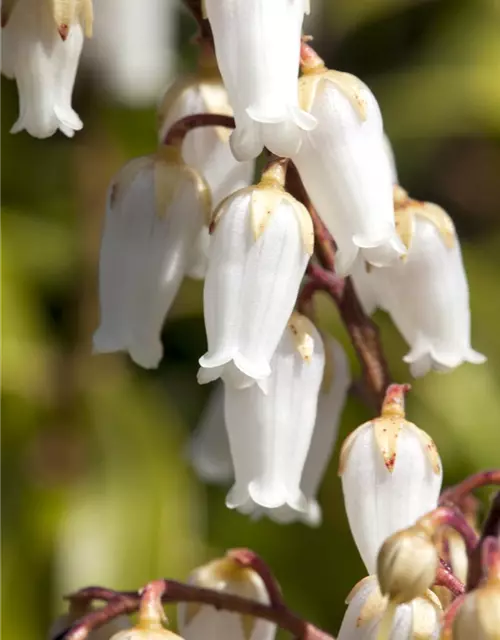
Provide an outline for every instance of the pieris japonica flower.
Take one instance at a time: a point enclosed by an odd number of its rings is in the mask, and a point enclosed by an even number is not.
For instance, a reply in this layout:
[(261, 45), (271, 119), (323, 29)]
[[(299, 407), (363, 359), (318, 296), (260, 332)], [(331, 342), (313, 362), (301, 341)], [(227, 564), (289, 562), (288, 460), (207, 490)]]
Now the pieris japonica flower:
[(144, 626), (139, 625), (127, 630), (119, 632), (112, 636), (111, 640), (183, 640), (183, 638), (161, 626)]
[(231, 481), (233, 477), (233, 468), (224, 418), (224, 387), (222, 383), (218, 383), (216, 388), (212, 393), (202, 415), (198, 425), (191, 439), (189, 447), (189, 456), (192, 464), (199, 478), (208, 483), (225, 484)]
[(500, 581), (498, 576), (494, 577), (489, 577), (475, 589), (467, 594), (459, 609), (453, 625), (453, 640), (468, 640), (472, 638), (476, 640), (497, 640), (500, 636)]
[[(198, 640), (202, 638), (209, 640), (221, 640), (227, 638), (233, 640), (273, 640), (277, 628), (273, 623), (247, 615), (232, 613), (197, 603), (180, 603), (178, 607), (178, 616), (179, 628), (184, 640)], [(243, 567), (234, 560), (226, 557), (211, 562), (195, 570), (189, 578), (189, 583), (199, 587), (208, 588), (234, 595), (244, 597), (265, 604), (269, 604), (270, 600), (263, 580), (254, 570)]]
[(355, 286), (367, 311), (372, 312), (375, 304), (387, 311), (410, 347), (404, 359), (410, 366), (411, 374), (417, 377), (424, 375), (430, 370), (448, 371), (465, 362), (480, 364), (485, 361), (485, 357), (471, 348), (470, 337), (470, 314), (468, 285), (462, 259), (459, 241), (452, 222), (448, 215), (437, 205), (411, 200), (403, 189), (395, 187), (396, 222), (399, 233), (408, 250), (407, 256), (399, 262), (383, 269), (371, 268), (368, 273), (361, 266), (355, 270), (354, 277)]
[(43, 138), (53, 135), (58, 128), (68, 137), (73, 137), (74, 131), (82, 129), (83, 124), (71, 105), (72, 92), (85, 34), (90, 36), (92, 28), (92, 0), (17, 0), (2, 31), (2, 71), (7, 77), (16, 79), (19, 96), (19, 118), (10, 131), (16, 133), (24, 129), (33, 136)]
[(306, 134), (300, 150), (293, 158), (305, 187), (321, 217), (337, 243), (336, 270), (343, 274), (349, 273), (359, 252), (370, 264), (383, 265), (393, 262), (405, 253), (405, 247), (396, 233), (392, 192), (392, 172), (385, 148), (382, 119), (376, 99), (366, 85), (350, 74), (327, 70), (321, 66), (306, 70), (299, 83), (301, 105), (317, 119), (317, 127)]
[(308, 513), (310, 507), (301, 489), (301, 478), (313, 434), (316, 416), (318, 396), (324, 372), (324, 351), (323, 342), (317, 330), (308, 319), (294, 311), (271, 362), (271, 373), (266, 394), (256, 385), (242, 389), (237, 389), (230, 385), (225, 385), (225, 417), (235, 474), (235, 483), (226, 499), (227, 506), (257, 516), (265, 514), (279, 521), (288, 521), (294, 512)]
[(420, 516), (436, 507), (442, 480), (441, 462), (434, 443), (426, 433), (405, 419), (403, 394), (406, 389), (404, 385), (391, 385), (387, 391), (380, 417), (363, 424), (345, 440), (341, 450), (339, 472), (341, 478), (346, 510), (352, 534), (361, 556), (369, 573), (374, 574), (378, 552), (385, 538), (396, 531), (412, 525)]
[(214, 213), (209, 261), (204, 288), (204, 316), (209, 350), (200, 359), (199, 383), (206, 383), (221, 377), (228, 383), (241, 387), (251, 385), (256, 381), (263, 386), (271, 371), (270, 361), (286, 326), (296, 300), (300, 284), (313, 248), (313, 228), (309, 214), (303, 205), (289, 195), (283, 188), (284, 177), (282, 167), (275, 165), (264, 174), (260, 184), (240, 191), (226, 199)]
[(278, 156), (289, 156), (297, 152), (300, 145), (302, 130), (311, 130), (315, 125), (315, 118), (299, 109), (297, 87), (302, 24), (304, 15), (308, 10), (308, 0), (252, 0), (206, 0), (205, 4), (213, 35), (218, 64), (234, 111), (236, 128), (231, 137), (231, 146), (236, 159), (241, 160), (255, 158), (265, 146)]
[(157, 367), (162, 355), (160, 335), (165, 317), (176, 295), (189, 263), (192, 246), (210, 209), (209, 189), (199, 174), (182, 163), (175, 148), (163, 148), (156, 155), (135, 159), (125, 165), (113, 181), (109, 191), (105, 223), (101, 247), (99, 281), (101, 323), (94, 337), (95, 352), (127, 351), (136, 363), (147, 368)]
[[(381, 595), (376, 576), (372, 575), (365, 578), (356, 585), (346, 599), (348, 606), (337, 639), (342, 640), (377, 640), (380, 624), (387, 606), (387, 598)], [(398, 605), (386, 640), (438, 640), (440, 632), (440, 619), (442, 609), (438, 598), (432, 591), (428, 590), (424, 597), (415, 598), (411, 603)]]

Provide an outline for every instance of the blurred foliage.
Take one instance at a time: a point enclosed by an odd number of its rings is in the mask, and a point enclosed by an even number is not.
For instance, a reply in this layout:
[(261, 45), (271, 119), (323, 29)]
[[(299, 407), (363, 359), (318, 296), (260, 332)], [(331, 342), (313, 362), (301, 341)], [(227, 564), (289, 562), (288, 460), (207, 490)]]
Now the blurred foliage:
[[(295, 525), (284, 528), (266, 521), (254, 522), (225, 508), (223, 489), (201, 486), (187, 464), (184, 448), (210, 390), (196, 386), (197, 359), (205, 348), (200, 283), (186, 282), (164, 329), (165, 358), (157, 372), (140, 371), (120, 356), (91, 357), (91, 336), (97, 321), (96, 274), (106, 188), (113, 173), (130, 157), (148, 152), (156, 145), (154, 110), (134, 111), (112, 105), (96, 88), (91, 74), (80, 71), (75, 102), (86, 128), (71, 142), (58, 135), (44, 142), (7, 133), (16, 116), (17, 100), (14, 84), (2, 79), (3, 345), (2, 549), (3, 565), (3, 630), (5, 638), (42, 639), (54, 614), (62, 608), (61, 594), (90, 583), (128, 589), (161, 575), (184, 579), (193, 567), (231, 546), (252, 546), (273, 566), (291, 606), (335, 633), (343, 616), (345, 595), (364, 574), (346, 522), (336, 470), (337, 450), (320, 492), (325, 521), (318, 531)], [(500, 339), (498, 330), (500, 257), (500, 4), (494, 0), (313, 0), (309, 30), (315, 33), (315, 44), (330, 65), (358, 74), (372, 86), (379, 98), (398, 161), (401, 182), (417, 197), (438, 201), (449, 210), (462, 236), (464, 255), (470, 281), (474, 347), (490, 356), (487, 366), (464, 366), (449, 376), (433, 374), (415, 382), (408, 403), (409, 417), (435, 437), (443, 459), (447, 484), (479, 469), (500, 464)], [(383, 313), (378, 319), (395, 380), (408, 380), (409, 374), (401, 359), (406, 347)], [(329, 299), (318, 299), (321, 324), (348, 345), (348, 338)], [(371, 416), (368, 410), (352, 398), (342, 419), (341, 437)], [(186, 42), (194, 27), (185, 16), (180, 21), (183, 68), (189, 67), (194, 52)]]

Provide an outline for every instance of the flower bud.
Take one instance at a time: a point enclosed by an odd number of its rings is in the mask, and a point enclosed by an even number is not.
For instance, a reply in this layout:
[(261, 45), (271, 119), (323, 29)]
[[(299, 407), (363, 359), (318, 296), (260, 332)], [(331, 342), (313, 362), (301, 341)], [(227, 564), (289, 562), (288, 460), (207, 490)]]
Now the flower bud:
[(136, 626), (131, 629), (125, 631), (121, 631), (112, 636), (111, 640), (184, 640), (180, 636), (160, 626)]
[(490, 579), (483, 585), (476, 588), (466, 595), (453, 624), (453, 640), (500, 640), (500, 581)]
[[(178, 607), (178, 620), (179, 628), (184, 640), (197, 640), (201, 638), (229, 638), (233, 640), (271, 640), (275, 637), (276, 628), (273, 623), (247, 615), (227, 612), (222, 610), (218, 611), (211, 606), (195, 603), (180, 603)], [(243, 567), (232, 558), (223, 558), (211, 562), (195, 570), (189, 578), (189, 583), (199, 587), (207, 588), (243, 597), (265, 604), (270, 604), (269, 596), (261, 577), (254, 570)]]
[[(387, 597), (381, 595), (376, 576), (368, 576), (359, 582), (351, 591), (346, 600), (348, 607), (343, 619), (337, 640), (376, 640), (378, 631), (387, 606)], [(414, 600), (410, 603), (401, 604), (397, 606), (391, 623), (389, 640), (437, 640), (440, 632), (440, 615), (442, 610), (438, 600), (433, 592), (427, 591), (423, 597)]]
[(424, 431), (405, 419), (403, 394), (408, 388), (404, 385), (392, 385), (388, 388), (380, 417), (361, 425), (343, 443), (340, 455), (339, 474), (341, 478), (346, 510), (352, 534), (367, 569), (371, 573), (375, 572), (377, 554), (384, 540), (394, 532), (412, 525), (420, 517), (436, 507), (441, 487), (442, 477), (441, 461), (433, 441)]
[(396, 261), (405, 253), (405, 247), (396, 233), (392, 192), (392, 174), (384, 139), (382, 118), (376, 99), (366, 85), (352, 75), (319, 68), (303, 75), (298, 83), (302, 107), (317, 119), (318, 125), (314, 130), (306, 133), (300, 150), (293, 158), (305, 187), (320, 216), (335, 240), (337, 247), (335, 263), (336, 271), (341, 274), (349, 274), (359, 253), (363, 259), (374, 265), (386, 265)]
[(301, 480), (315, 425), (318, 397), (324, 371), (324, 351), (322, 339), (315, 327), (304, 317), (294, 312), (271, 361), (271, 370), (266, 394), (256, 385), (242, 389), (236, 389), (230, 385), (225, 385), (225, 416), (235, 474), (235, 484), (227, 496), (226, 503), (228, 507), (259, 516), (264, 514), (279, 522), (290, 522), (301, 514), (304, 518), (311, 506), (301, 491)]
[(399, 531), (390, 536), (383, 544), (377, 557), (377, 574), (381, 590), (384, 595), (388, 595), (390, 600), (398, 604), (408, 602), (424, 594), (434, 583), (439, 562), (439, 557), (436, 549), (427, 531), (417, 524), (405, 530)]
[(308, 11), (308, 0), (252, 0), (233, 0), (229, 3), (221, 0), (206, 0), (205, 4), (213, 35), (218, 64), (234, 111), (236, 128), (231, 137), (231, 147), (236, 158), (241, 161), (255, 158), (265, 146), (278, 156), (289, 156), (297, 151), (300, 145), (302, 130), (315, 127), (315, 119), (300, 109), (298, 104), (297, 85), (302, 25), (304, 13)]
[(71, 98), (75, 77), (84, 39), (84, 30), (90, 36), (92, 24), (92, 2), (88, 0), (82, 2), (55, 0), (51, 3), (37, 0), (18, 0), (11, 12), (7, 23), (2, 32), (2, 72), (8, 77), (16, 79), (19, 95), (20, 115), (10, 132), (16, 133), (25, 129), (32, 136), (42, 138), (52, 136), (58, 128), (69, 138), (84, 125), (71, 106)]
[(208, 351), (200, 360), (199, 382), (203, 384), (221, 377), (228, 383), (239, 388), (251, 385), (256, 381), (263, 386), (270, 373), (270, 360), (280, 340), (296, 301), (300, 284), (313, 248), (314, 239), (311, 219), (305, 207), (285, 192), (279, 180), (266, 173), (259, 185), (240, 191), (226, 199), (214, 214), (212, 225), (213, 232), (204, 290), (204, 314), (208, 345)]
[(142, 367), (151, 368), (158, 366), (163, 351), (160, 339), (162, 326), (179, 288), (190, 261), (192, 247), (210, 208), (210, 199), (207, 185), (197, 172), (183, 164), (173, 148), (164, 148), (155, 155), (136, 159), (125, 165), (113, 181), (109, 191), (105, 224), (102, 239), (99, 270), (99, 283), (101, 323), (94, 337), (94, 350), (101, 353), (128, 351), (132, 359)]

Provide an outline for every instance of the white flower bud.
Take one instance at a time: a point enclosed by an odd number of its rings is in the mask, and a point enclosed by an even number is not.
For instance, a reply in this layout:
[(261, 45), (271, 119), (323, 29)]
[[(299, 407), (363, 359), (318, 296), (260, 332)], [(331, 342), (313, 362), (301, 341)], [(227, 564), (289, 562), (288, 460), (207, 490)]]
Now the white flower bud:
[(459, 609), (453, 625), (453, 640), (461, 640), (499, 640), (500, 636), (500, 581), (491, 579), (467, 594)]
[(439, 562), (439, 556), (436, 548), (427, 530), (418, 524), (394, 533), (384, 541), (377, 558), (377, 575), (382, 593), (388, 596), (391, 601), (397, 604), (409, 602), (413, 599), (423, 595), (434, 583)]
[(352, 534), (361, 556), (369, 573), (374, 573), (378, 551), (384, 540), (396, 531), (412, 525), (419, 517), (436, 507), (442, 481), (442, 467), (435, 445), (429, 436), (415, 425), (405, 420), (401, 385), (392, 385), (388, 390), (380, 418), (376, 418), (360, 426), (344, 442), (340, 455), (339, 474), (341, 478), (346, 510)]
[(160, 626), (141, 626), (139, 625), (129, 630), (117, 632), (110, 640), (184, 640), (180, 636)]
[(320, 526), (322, 518), (321, 508), (316, 499), (316, 495), (334, 448), (342, 413), (351, 381), (349, 363), (341, 344), (329, 336), (324, 336), (325, 364), (323, 383), (319, 394), (315, 426), (301, 481), (301, 488), (308, 502), (308, 511), (304, 519), (306, 523), (312, 526)]
[(307, 513), (309, 505), (300, 488), (302, 475), (314, 429), (318, 396), (324, 369), (324, 352), (322, 339), (312, 324), (304, 317), (294, 313), (273, 356), (267, 394), (256, 385), (241, 390), (225, 385), (225, 416), (235, 473), (235, 484), (227, 496), (226, 503), (229, 508), (236, 508), (244, 513), (264, 514), (279, 521), (288, 521), (295, 511)]
[[(198, 640), (202, 638), (241, 640), (273, 640), (276, 630), (275, 625), (265, 620), (255, 618), (251, 616), (217, 610), (210, 606), (194, 603), (180, 603), (178, 607), (179, 630), (185, 640)], [(189, 578), (189, 583), (199, 587), (207, 588), (250, 599), (265, 604), (270, 604), (269, 596), (261, 577), (254, 570), (242, 567), (236, 562), (229, 558), (223, 558), (209, 563), (195, 570)]]
[(416, 377), (424, 375), (430, 370), (448, 371), (465, 362), (480, 364), (485, 361), (485, 357), (471, 348), (470, 337), (470, 314), (468, 285), (461, 254), (460, 245), (451, 220), (443, 210), (436, 205), (410, 200), (402, 189), (397, 188), (399, 202), (396, 207), (396, 221), (399, 233), (408, 248), (408, 253), (404, 260), (388, 267), (365, 270), (359, 265), (353, 275), (356, 290), (360, 294), (365, 310), (371, 313), (376, 305), (385, 309), (411, 348), (403, 360), (409, 364), (412, 375)]
[(349, 273), (358, 253), (371, 264), (384, 265), (395, 261), (406, 252), (395, 230), (391, 167), (386, 153), (380, 109), (372, 93), (360, 80), (348, 74), (327, 70), (304, 75), (300, 80), (301, 103), (318, 121), (317, 127), (305, 135), (300, 151), (293, 158), (305, 187), (321, 217), (337, 244), (336, 271), (342, 274)]
[(265, 146), (276, 155), (289, 156), (296, 152), (301, 144), (301, 129), (310, 129), (315, 126), (315, 119), (300, 109), (298, 104), (297, 85), (302, 25), (304, 14), (308, 9), (308, 0), (252, 0), (206, 0), (206, 10), (213, 34), (218, 64), (234, 111), (236, 129), (231, 138), (231, 144), (234, 155), (239, 161), (255, 158)]
[(197, 173), (167, 155), (139, 158), (128, 163), (113, 181), (109, 194), (101, 248), (99, 282), (101, 313), (101, 323), (94, 337), (95, 352), (127, 351), (136, 363), (147, 368), (157, 367), (162, 355), (160, 335), (165, 317), (176, 295), (189, 263), (190, 252), (210, 205), (207, 186)]
[[(336, 640), (376, 640), (381, 620), (387, 605), (387, 598), (381, 595), (376, 576), (368, 576), (359, 582), (353, 589), (346, 599), (348, 606), (338, 635)], [(393, 621), (390, 635), (388, 640), (438, 640), (440, 631), (440, 620), (441, 608), (438, 598), (429, 590), (425, 596), (414, 600), (410, 603), (397, 606)]]
[(267, 182), (237, 193), (225, 200), (214, 215), (214, 228), (204, 290), (204, 316), (209, 350), (200, 360), (199, 382), (203, 384), (221, 377), (229, 383), (241, 388), (257, 382), (263, 386), (270, 373), (270, 362), (295, 304), (300, 284), (313, 248), (313, 232), (311, 219), (305, 207), (289, 195), (278, 184)]
[(16, 133), (25, 129), (30, 135), (40, 138), (50, 137), (59, 129), (70, 138), (84, 125), (70, 104), (78, 64), (84, 40), (84, 27), (89, 33), (92, 25), (92, 6), (90, 0), (64, 2), (57, 0), (52, 3), (38, 0), (18, 0), (2, 33), (2, 72), (16, 80), (19, 94), (19, 118), (10, 131)]
[(189, 456), (192, 464), (199, 478), (208, 483), (225, 484), (231, 481), (234, 475), (232, 462), (224, 415), (224, 387), (223, 383), (217, 383), (217, 388), (213, 391), (203, 412), (197, 427), (191, 439), (189, 446)]

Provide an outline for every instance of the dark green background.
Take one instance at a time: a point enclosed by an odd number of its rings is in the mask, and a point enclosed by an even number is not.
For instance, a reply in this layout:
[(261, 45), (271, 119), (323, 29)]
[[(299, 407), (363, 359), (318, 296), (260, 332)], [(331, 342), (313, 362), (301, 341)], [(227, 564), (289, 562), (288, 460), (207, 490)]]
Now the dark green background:
[[(186, 281), (164, 330), (165, 357), (158, 372), (143, 372), (122, 357), (91, 357), (91, 336), (97, 321), (96, 286), (98, 251), (106, 187), (113, 174), (128, 158), (153, 151), (156, 141), (154, 110), (130, 111), (111, 104), (96, 87), (92, 77), (80, 72), (74, 102), (86, 126), (71, 142), (59, 134), (44, 142), (7, 132), (16, 118), (17, 100), (14, 83), (2, 79), (3, 340), (3, 455), (2, 478), (3, 520), (3, 629), (6, 638), (42, 639), (52, 617), (61, 609), (61, 592), (93, 582), (130, 590), (159, 575), (185, 579), (192, 568), (232, 546), (250, 546), (271, 563), (291, 605), (308, 618), (336, 633), (344, 610), (343, 599), (365, 572), (348, 531), (336, 470), (337, 450), (320, 493), (325, 522), (318, 531), (299, 525), (281, 527), (266, 521), (255, 523), (224, 508), (224, 490), (200, 485), (185, 461), (185, 446), (210, 389), (196, 385), (197, 358), (206, 350), (201, 307), (202, 284)], [(499, 464), (500, 430), (500, 294), (500, 5), (494, 0), (324, 0), (311, 0), (313, 12), (323, 12), (314, 27), (315, 45), (331, 66), (358, 74), (373, 88), (380, 102), (397, 157), (401, 182), (415, 197), (437, 201), (450, 212), (460, 233), (471, 290), (474, 347), (488, 355), (490, 361), (480, 368), (467, 365), (447, 376), (433, 374), (415, 382), (408, 404), (408, 416), (435, 439), (444, 462), (446, 483), (454, 482), (468, 473)], [(382, 334), (394, 377), (401, 382), (410, 378), (401, 358), (406, 348), (384, 315), (379, 317)], [(329, 300), (319, 300), (321, 324), (348, 345), (348, 339)], [(370, 417), (369, 411), (351, 398), (342, 419), (341, 437)], [(186, 15), (178, 21), (184, 43), (194, 29)], [(185, 43), (180, 58), (187, 69), (194, 51)]]

